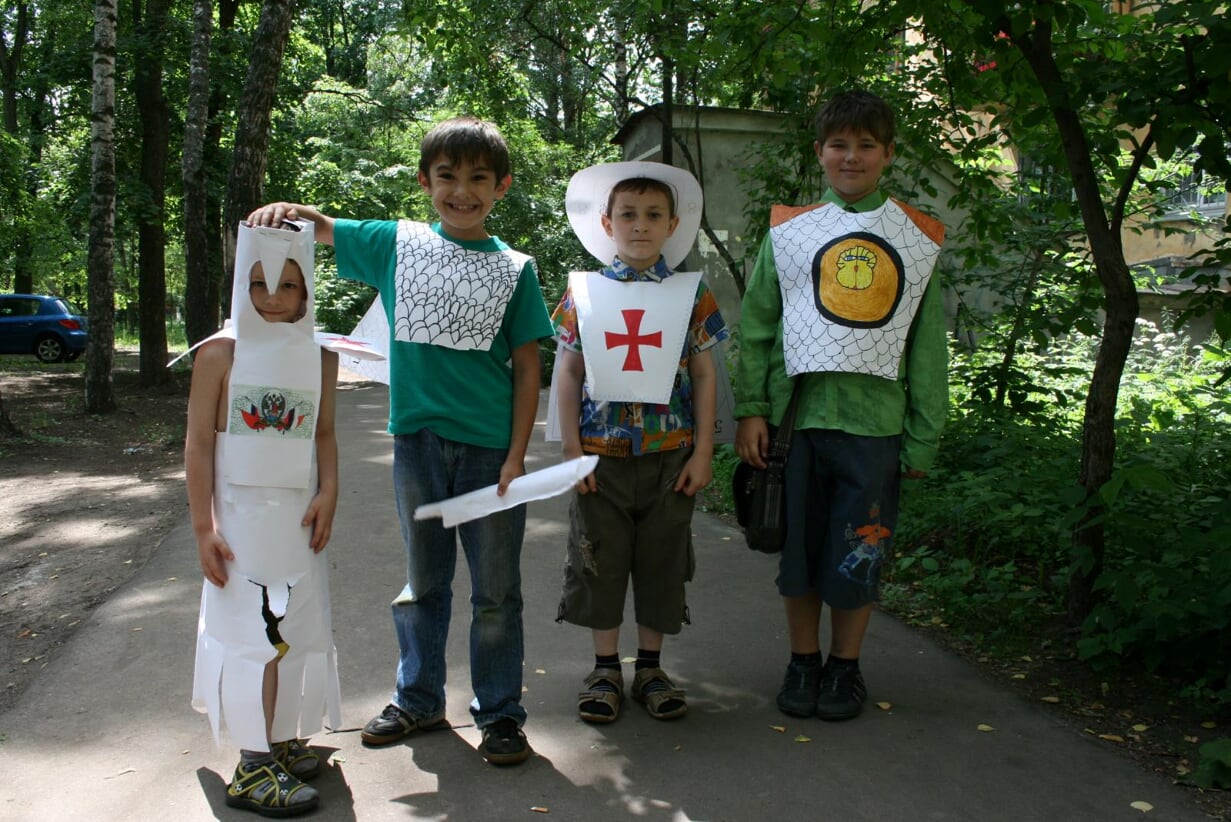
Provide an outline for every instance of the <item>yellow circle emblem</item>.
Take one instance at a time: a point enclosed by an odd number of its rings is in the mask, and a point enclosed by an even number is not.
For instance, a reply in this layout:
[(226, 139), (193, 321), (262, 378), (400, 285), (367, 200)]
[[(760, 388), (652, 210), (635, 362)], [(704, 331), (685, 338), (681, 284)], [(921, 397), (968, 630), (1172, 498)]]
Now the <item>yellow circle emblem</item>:
[(879, 327), (891, 319), (903, 293), (905, 281), (902, 261), (897, 252), (878, 236), (858, 231), (836, 239), (825, 245), (815, 256), (813, 266), (813, 284), (817, 309), (826, 317), (837, 324), (853, 327)]

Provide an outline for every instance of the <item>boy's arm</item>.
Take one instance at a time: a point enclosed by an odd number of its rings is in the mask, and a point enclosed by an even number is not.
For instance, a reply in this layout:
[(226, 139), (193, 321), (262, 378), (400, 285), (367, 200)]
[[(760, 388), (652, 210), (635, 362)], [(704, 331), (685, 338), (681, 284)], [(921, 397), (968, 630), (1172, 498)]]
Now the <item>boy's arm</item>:
[(681, 473), (673, 489), (692, 497), (712, 481), (712, 463), (716, 408), (716, 371), (711, 350), (691, 353), (688, 368), (692, 389), (694, 426), (693, 437), (693, 453)]
[(940, 435), (948, 414), (948, 348), (947, 325), (944, 313), (942, 286), (934, 274), (924, 293), (911, 335), (909, 348), (906, 353), (907, 406), (901, 457), (902, 470), (910, 478), (921, 478), (930, 469), (939, 448)]
[[(555, 364), (557, 387), (557, 414), (560, 426), (563, 456), (566, 460), (583, 456), (580, 438), (580, 420), (582, 387), (585, 375), (584, 356), (579, 352), (561, 345), (557, 349)], [(575, 485), (581, 495), (596, 490), (596, 481), (593, 471)]]
[(203, 345), (196, 353), (193, 362), (184, 455), (186, 480), (191, 522), (202, 572), (208, 581), (219, 587), (225, 586), (227, 579), (226, 561), (234, 561), (234, 556), (224, 538), (216, 531), (213, 515), (214, 474), (216, 435), (216, 422), (220, 397), (225, 388), (225, 381), (233, 350), (233, 342), (220, 340)]
[(763, 241), (741, 304), (740, 347), (734, 386), (736, 403), (733, 415), (738, 419), (735, 448), (742, 461), (764, 469), (769, 445), (767, 420), (771, 412), (769, 384), (773, 349), (782, 312), (781, 298), (771, 238), (768, 234)]
[(322, 551), (329, 541), (338, 498), (338, 457), (335, 422), (336, 388), (339, 358), (335, 352), (322, 350), (322, 380), (320, 409), (315, 436), (318, 470), (318, 489), (305, 513), (301, 525), (313, 528), (309, 544), (316, 553)]
[(530, 436), (533, 428), (538, 405), (541, 372), (538, 351), (538, 342), (535, 338), (513, 349), (511, 358), (513, 373), (512, 412), (512, 424), (509, 450), (501, 470), (497, 495), (503, 495), (512, 479), (525, 474), (524, 462)]
[(282, 202), (275, 202), (258, 207), (248, 215), (247, 222), (255, 226), (278, 227), (285, 220), (294, 220), (301, 219), (311, 221), (315, 227), (314, 237), (316, 242), (328, 245), (333, 245), (334, 218), (323, 214), (312, 206)]

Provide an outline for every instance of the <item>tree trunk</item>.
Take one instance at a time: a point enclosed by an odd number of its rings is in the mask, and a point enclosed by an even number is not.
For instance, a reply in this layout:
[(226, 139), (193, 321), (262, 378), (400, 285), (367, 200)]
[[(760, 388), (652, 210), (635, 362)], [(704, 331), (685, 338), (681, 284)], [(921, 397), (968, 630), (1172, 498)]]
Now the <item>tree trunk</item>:
[(185, 240), (185, 320), (187, 340), (190, 346), (217, 330), (217, 315), (209, 313), (210, 268), (207, 205), (208, 199), (204, 161), (206, 132), (209, 116), (209, 54), (211, 42), (213, 9), (212, 0), (194, 0), (194, 30), (190, 60), (188, 98), (185, 117), (182, 164), (183, 205)]
[(1109, 221), (1105, 213), (1087, 139), (1078, 112), (1073, 108), (1052, 49), (1050, 20), (1040, 19), (1031, 30), (1013, 39), (1038, 79), (1056, 122), (1096, 270), (1104, 292), (1106, 317), (1085, 408), (1079, 481), (1086, 493), (1086, 513), (1073, 532), (1073, 550), (1067, 604), (1069, 620), (1079, 625), (1091, 611), (1095, 603), (1094, 585), (1103, 568), (1105, 556), (1104, 529), (1097, 493), (1110, 480), (1114, 468), (1116, 443), (1114, 423), (1119, 389), (1139, 309), (1138, 298), (1124, 254), (1117, 227), (1119, 220)]
[(144, 386), (157, 385), (170, 379), (165, 366), (167, 359), (165, 253), (165, 195), (169, 137), (169, 111), (162, 84), (167, 15), (170, 0), (148, 0), (141, 18), (141, 0), (134, 1), (137, 46), (135, 50), (134, 89), (141, 126), (141, 178), (146, 198), (145, 207), (138, 210), (138, 276), (140, 363), (140, 383)]
[[(221, 293), (226, 271), (222, 226), (223, 194), (222, 180), (207, 175), (206, 183), (206, 218), (209, 280), (206, 295), (205, 315), (211, 318), (211, 324), (216, 327), (224, 316), (224, 303)], [(221, 113), (228, 103), (226, 82), (219, 72), (211, 72), (209, 114), (205, 134), (203, 167), (207, 171), (225, 168), (227, 159), (222, 148), (222, 120)], [(224, 64), (231, 51), (234, 38), (225, 35), (233, 30), (240, 0), (219, 0), (217, 4), (217, 29), (222, 36), (218, 38), (217, 51)]]
[[(2, 121), (5, 132), (20, 139), (18, 116), (18, 80), (26, 48), (30, 41), (31, 20), (28, 2), (18, 3), (11, 31), (0, 30), (0, 93), (2, 97)], [(13, 292), (18, 293), (29, 293), (34, 291), (31, 257), (32, 240), (27, 220), (20, 220), (12, 242), (13, 274)]]
[(0, 91), (3, 97), (3, 126), (6, 132), (17, 136), (18, 122), (17, 100), (18, 96), (17, 79), (22, 60), (22, 55), (28, 40), (30, 28), (28, 3), (22, 2), (17, 5), (16, 14), (13, 20), (13, 30), (6, 32), (0, 28)]
[(89, 308), (89, 336), (85, 367), (86, 409), (88, 413), (103, 413), (115, 410), (116, 406), (112, 376), (114, 337), (114, 239), (116, 184), (114, 141), (116, 36), (117, 0), (96, 0), (93, 70), (93, 91), (91, 125), (91, 199), (88, 252)]
[(237, 132), (223, 215), (225, 270), (222, 294), (224, 302), (228, 304), (238, 223), (261, 203), (269, 142), (271, 116), (282, 59), (292, 21), (292, 0), (265, 0), (255, 36), (242, 99), (237, 114)]

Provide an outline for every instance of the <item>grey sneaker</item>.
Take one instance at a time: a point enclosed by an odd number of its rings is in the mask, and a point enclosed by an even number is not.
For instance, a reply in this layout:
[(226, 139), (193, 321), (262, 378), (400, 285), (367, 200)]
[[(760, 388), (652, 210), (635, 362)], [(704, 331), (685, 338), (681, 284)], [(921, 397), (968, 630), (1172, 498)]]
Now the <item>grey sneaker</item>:
[(860, 714), (867, 695), (867, 689), (858, 667), (846, 665), (831, 665), (825, 666), (815, 707), (816, 716), (822, 720), (829, 721), (849, 720), (856, 717)]
[(824, 668), (818, 655), (814, 661), (800, 662), (793, 660), (788, 665), (782, 686), (777, 697), (777, 705), (783, 713), (797, 717), (810, 717), (816, 715), (818, 695), (820, 691), (822, 675)]

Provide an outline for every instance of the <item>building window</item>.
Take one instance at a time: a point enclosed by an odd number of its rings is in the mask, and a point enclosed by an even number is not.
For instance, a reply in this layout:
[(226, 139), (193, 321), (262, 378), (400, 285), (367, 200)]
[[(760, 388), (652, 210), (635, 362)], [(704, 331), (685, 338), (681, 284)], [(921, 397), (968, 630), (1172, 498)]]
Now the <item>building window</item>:
[(1200, 176), (1194, 172), (1190, 172), (1179, 178), (1177, 187), (1165, 189), (1166, 207), (1169, 215), (1182, 215), (1196, 212), (1208, 215), (1224, 213), (1228, 197), (1226, 186), (1222, 181)]

